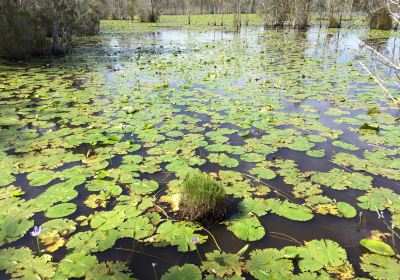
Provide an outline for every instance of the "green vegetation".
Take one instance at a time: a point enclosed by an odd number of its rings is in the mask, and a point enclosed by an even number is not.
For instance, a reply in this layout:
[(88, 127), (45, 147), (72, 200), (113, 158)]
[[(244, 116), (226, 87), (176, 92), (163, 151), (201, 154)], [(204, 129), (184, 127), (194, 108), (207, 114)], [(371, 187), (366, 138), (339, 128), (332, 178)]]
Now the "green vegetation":
[(335, 16), (331, 16), (330, 18), (329, 16), (329, 20), (328, 27), (331, 28), (339, 28), (341, 27), (339, 22)]
[(188, 174), (186, 178), (183, 180), (181, 194), (180, 210), (183, 218), (191, 221), (208, 222), (219, 221), (225, 217), (226, 211), (226, 196), (225, 191), (222, 185), (209, 175), (202, 173), (194, 172)]
[(51, 54), (58, 55), (62, 55), (70, 52), (72, 49), (71, 41), (73, 36), (94, 35), (99, 32), (101, 2), (93, 1), (89, 1), (39, 0), (35, 1), (25, 0), (18, 1), (8, 0), (4, 0), (0, 5), (0, 48), (0, 56), (15, 59), (26, 59), (32, 56), (45, 55)]
[[(399, 255), (400, 203), (400, 138), (398, 106), (389, 96), (399, 98), (397, 74), (375, 60), (375, 53), (359, 42), (368, 42), (378, 50), (383, 49), (397, 59), (398, 31), (368, 30), (368, 21), (346, 30), (326, 29), (327, 17), (321, 27), (312, 20), (307, 31), (263, 29), (263, 17), (255, 14), (241, 14), (241, 32), (232, 32), (234, 15), (220, 14), (191, 16), (191, 25), (187, 27), (187, 15), (173, 16), (161, 15), (157, 23), (140, 23), (135, 12), (135, 20), (101, 21), (99, 36), (76, 38), (74, 51), (69, 56), (39, 58), (17, 63), (1, 60), (0, 71), (0, 272), (0, 278), (27, 279), (147, 279), (248, 279), (357, 279), (398, 280), (400, 273)], [(387, 88), (383, 90), (361, 65), (372, 67)], [(343, 25), (347, 27), (354, 21), (344, 20)], [(339, 9), (331, 13), (339, 17)]]

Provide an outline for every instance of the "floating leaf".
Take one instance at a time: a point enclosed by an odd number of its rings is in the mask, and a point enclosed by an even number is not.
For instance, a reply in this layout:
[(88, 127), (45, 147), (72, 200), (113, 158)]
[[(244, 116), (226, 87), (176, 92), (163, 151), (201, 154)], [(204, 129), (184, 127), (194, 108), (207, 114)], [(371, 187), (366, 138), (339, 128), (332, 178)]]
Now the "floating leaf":
[(30, 186), (34, 187), (38, 186), (42, 186), (46, 185), (52, 181), (55, 177), (55, 172), (51, 170), (42, 170), (40, 171), (36, 171), (29, 174), (28, 173), (27, 179), (30, 180)]
[(361, 256), (361, 263), (360, 265), (362, 270), (368, 273), (376, 279), (385, 280), (398, 280), (400, 273), (400, 264), (398, 260), (394, 258), (389, 257), (376, 254), (365, 254)]
[(357, 214), (357, 212), (355, 208), (349, 204), (344, 202), (338, 202), (336, 205), (340, 213), (346, 218), (352, 218), (356, 216)]
[(276, 176), (275, 172), (274, 171), (269, 169), (261, 168), (255, 167), (257, 168), (250, 169), (249, 172), (250, 174), (257, 175), (261, 179), (270, 180), (275, 178)]
[(311, 176), (311, 180), (316, 183), (324, 185), (336, 190), (344, 190), (348, 187), (355, 189), (362, 190), (369, 190), (372, 186), (372, 182), (373, 178), (359, 173), (353, 172), (355, 173), (351, 173), (335, 168), (327, 172), (316, 172)]
[(246, 217), (244, 218), (240, 218), (231, 220), (228, 227), (228, 230), (232, 231), (236, 236), (242, 240), (249, 241), (253, 241), (260, 240), (265, 234), (265, 230), (258, 219), (255, 217)]
[(276, 199), (267, 199), (267, 204), (270, 208), (272, 213), (279, 215), (291, 220), (300, 221), (306, 221), (311, 220), (314, 216), (311, 210), (306, 207), (299, 205), (286, 201), (282, 202)]
[(16, 178), (10, 173), (2, 171), (0, 171), (0, 187), (3, 187), (8, 185), (14, 182)]
[(333, 141), (332, 144), (334, 146), (342, 148), (348, 150), (355, 151), (359, 150), (359, 147), (356, 146), (345, 142), (339, 141)]
[(151, 193), (158, 189), (159, 186), (157, 182), (155, 181), (141, 180), (143, 181), (139, 181), (132, 183), (131, 188), (132, 191), (139, 194)]
[(192, 264), (186, 264), (182, 266), (174, 266), (169, 269), (163, 276), (162, 274), (161, 280), (174, 280), (183, 279), (200, 280), (203, 278), (202, 277), (200, 269), (196, 266)]
[(225, 276), (229, 276), (233, 275), (240, 276), (241, 274), (241, 268), (242, 264), (240, 256), (236, 254), (231, 254), (215, 250), (215, 251), (206, 254), (206, 259), (202, 263), (201, 269), (210, 273), (214, 273), (216, 275), (221, 278)]
[(261, 162), (265, 160), (265, 155), (263, 155), (255, 153), (244, 153), (246, 154), (242, 154), (240, 157), (243, 161), (256, 163), (257, 162)]
[(162, 241), (167, 242), (173, 246), (178, 246), (178, 251), (183, 252), (196, 250), (196, 245), (192, 244), (191, 240), (193, 237), (197, 237), (200, 244), (205, 242), (208, 237), (200, 235), (195, 232), (201, 230), (200, 227), (190, 222), (176, 222), (166, 221), (159, 226), (157, 230), (158, 238)]
[(384, 210), (395, 203), (400, 203), (400, 196), (395, 193), (391, 190), (386, 188), (376, 188), (369, 190), (365, 195), (358, 197), (359, 204), (358, 202), (358, 204), (361, 208), (373, 211), (380, 210)]
[(86, 273), (94, 268), (97, 264), (97, 258), (94, 256), (87, 255), (83, 252), (77, 252), (79, 253), (68, 254), (59, 264), (59, 268), (62, 273), (68, 277), (83, 277)]
[(45, 211), (45, 216), (49, 218), (58, 218), (65, 217), (70, 215), (76, 211), (77, 207), (75, 204), (71, 203), (62, 203), (64, 204), (59, 204), (51, 207), (47, 209), (46, 213)]
[(306, 243), (307, 244), (303, 247), (298, 248), (298, 255), (300, 259), (299, 266), (302, 271), (318, 271), (323, 268), (328, 266), (331, 267), (338, 267), (342, 265), (347, 258), (346, 251), (342, 248), (336, 242), (329, 240), (313, 240)]
[(247, 215), (247, 214), (252, 213), (258, 216), (262, 216), (267, 214), (267, 213), (270, 209), (269, 205), (267, 204), (265, 199), (259, 198), (253, 198), (255, 199), (249, 198), (245, 198), (239, 203), (239, 207), (240, 213)]
[(321, 158), (325, 156), (325, 152), (322, 148), (321, 150), (309, 150), (305, 153), (309, 156), (314, 157)]
[(103, 262), (95, 266), (89, 271), (85, 274), (85, 279), (88, 280), (99, 280), (97, 279), (106, 280), (131, 280), (135, 279), (131, 277), (129, 271), (128, 267), (123, 263), (119, 262)]
[(210, 154), (208, 157), (210, 161), (210, 162), (215, 163), (221, 166), (231, 168), (235, 168), (235, 167), (239, 166), (239, 162), (236, 159), (228, 157), (226, 154)]
[(55, 274), (56, 267), (55, 263), (51, 262), (52, 258), (50, 255), (45, 254), (39, 257), (35, 257), (30, 249), (23, 247), (19, 249), (11, 248), (4, 250), (0, 251), (0, 270), (4, 270), (8, 273), (15, 279), (51, 279)]
[(360, 242), (361, 245), (373, 253), (385, 256), (393, 256), (396, 254), (392, 248), (392, 247), (380, 240), (369, 238), (367, 239), (362, 239)]
[(261, 250), (255, 250), (250, 253), (250, 259), (246, 263), (246, 267), (249, 272), (253, 276), (257, 279), (289, 279), (293, 277), (292, 273), (294, 268), (291, 260), (287, 259), (284, 254), (284, 253), (276, 249), (265, 249)]
[(92, 228), (95, 228), (99, 230), (105, 230), (103, 231), (109, 230), (115, 228), (120, 225), (124, 221), (125, 217), (124, 213), (120, 211), (106, 211), (102, 212), (99, 212), (95, 214), (90, 224)]

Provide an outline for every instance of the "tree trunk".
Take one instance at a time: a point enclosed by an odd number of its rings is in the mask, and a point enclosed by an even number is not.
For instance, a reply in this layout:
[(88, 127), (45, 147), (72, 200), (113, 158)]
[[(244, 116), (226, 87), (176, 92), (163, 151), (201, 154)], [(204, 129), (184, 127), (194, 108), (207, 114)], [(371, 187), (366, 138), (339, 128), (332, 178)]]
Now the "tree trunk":
[(254, 10), (255, 6), (255, 0), (252, 0), (251, 4), (250, 8), (251, 6), (250, 11), (251, 13), (255, 13), (255, 8)]

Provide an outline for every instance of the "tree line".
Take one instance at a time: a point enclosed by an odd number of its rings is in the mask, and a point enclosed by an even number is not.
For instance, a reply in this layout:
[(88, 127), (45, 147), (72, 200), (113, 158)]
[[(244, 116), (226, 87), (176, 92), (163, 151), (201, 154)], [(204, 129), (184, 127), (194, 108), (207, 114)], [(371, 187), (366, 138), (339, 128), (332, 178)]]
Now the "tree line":
[(143, 22), (155, 22), (159, 20), (160, 14), (187, 15), (189, 25), (191, 14), (221, 14), (234, 13), (237, 27), (240, 28), (240, 14), (245, 13), (258, 13), (264, 20), (265, 27), (304, 29), (308, 27), (311, 14), (320, 19), (328, 19), (330, 27), (338, 28), (342, 27), (344, 17), (351, 16), (352, 12), (358, 11), (366, 13), (371, 27), (379, 29), (390, 29), (393, 25), (393, 18), (398, 10), (397, 0), (0, 0), (0, 55), (12, 58), (29, 58), (30, 56), (51, 54), (60, 55), (68, 53), (71, 49), (72, 36), (94, 35), (98, 33), (101, 19), (139, 20)]

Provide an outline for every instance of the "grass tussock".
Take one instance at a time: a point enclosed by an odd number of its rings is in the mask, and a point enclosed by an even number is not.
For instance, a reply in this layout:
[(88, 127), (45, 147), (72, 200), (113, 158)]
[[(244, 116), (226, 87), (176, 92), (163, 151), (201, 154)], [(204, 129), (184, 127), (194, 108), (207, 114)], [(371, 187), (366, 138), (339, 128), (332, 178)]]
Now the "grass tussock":
[(188, 175), (184, 180), (182, 188), (182, 193), (180, 207), (182, 218), (187, 220), (205, 223), (220, 221), (226, 216), (225, 198), (226, 194), (222, 184), (209, 175), (204, 173), (196, 172)]

